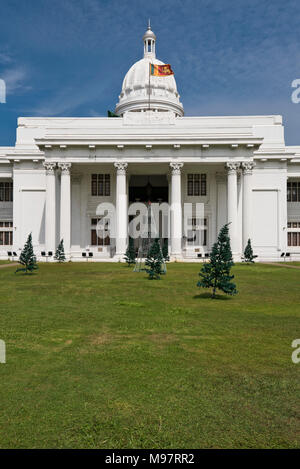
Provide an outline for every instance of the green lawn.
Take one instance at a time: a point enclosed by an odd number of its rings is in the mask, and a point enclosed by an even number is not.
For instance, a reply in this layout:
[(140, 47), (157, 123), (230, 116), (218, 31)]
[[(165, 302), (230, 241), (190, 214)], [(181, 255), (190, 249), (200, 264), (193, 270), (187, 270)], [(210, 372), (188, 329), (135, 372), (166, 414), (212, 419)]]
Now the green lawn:
[(159, 281), (149, 281), (143, 273), (136, 273), (122, 264), (73, 263), (61, 265), (42, 264), (36, 275), (14, 274), (15, 267), (0, 269), (0, 338), (7, 342), (7, 364), (0, 364), (0, 448), (230, 448), (294, 448), (300, 445), (299, 402), (299, 366), (291, 362), (291, 342), (300, 336), (300, 270), (268, 265), (237, 265), (235, 271), (239, 296), (212, 300), (196, 287), (200, 264), (171, 264), (165, 277)]
[(293, 265), (300, 266), (300, 262), (298, 261), (277, 261), (276, 264), (281, 264), (282, 266), (286, 266)]

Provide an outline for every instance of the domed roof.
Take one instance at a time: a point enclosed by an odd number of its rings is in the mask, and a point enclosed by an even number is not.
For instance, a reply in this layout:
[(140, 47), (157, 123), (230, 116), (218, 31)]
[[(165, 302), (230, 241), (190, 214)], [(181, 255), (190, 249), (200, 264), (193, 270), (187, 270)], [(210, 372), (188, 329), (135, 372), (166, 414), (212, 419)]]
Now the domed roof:
[[(116, 106), (115, 112), (122, 115), (127, 111), (155, 110), (160, 111), (173, 111), (177, 116), (182, 116), (184, 112), (183, 107), (179, 99), (179, 96), (174, 75), (170, 75), (162, 77), (150, 75), (150, 64), (159, 65), (166, 65), (161, 61), (155, 58), (155, 35), (151, 30), (149, 25), (144, 37), (144, 57), (133, 65), (126, 74), (123, 82), (118, 104)], [(150, 95), (149, 92), (149, 82), (150, 84)]]
[(143, 41), (146, 41), (144, 40), (151, 38), (149, 39), (154, 39), (154, 41), (156, 40), (156, 36), (152, 30), (151, 31), (150, 21), (149, 19), (148, 28), (143, 37)]

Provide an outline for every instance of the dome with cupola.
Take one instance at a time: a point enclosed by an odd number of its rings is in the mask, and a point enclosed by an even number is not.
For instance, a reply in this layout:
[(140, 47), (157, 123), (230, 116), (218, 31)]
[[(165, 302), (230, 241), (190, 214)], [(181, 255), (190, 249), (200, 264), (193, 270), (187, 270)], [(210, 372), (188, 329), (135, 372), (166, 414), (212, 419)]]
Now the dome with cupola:
[(150, 64), (157, 65), (166, 65), (156, 58), (155, 48), (156, 42), (156, 36), (152, 30), (149, 23), (148, 28), (143, 37), (144, 47), (144, 57), (133, 65), (126, 74), (123, 82), (118, 104), (116, 106), (115, 112), (120, 115), (124, 115), (126, 111), (145, 111), (149, 110), (161, 112), (168, 111), (174, 112), (176, 116), (183, 116), (184, 112), (177, 89), (176, 82), (173, 74), (166, 76), (154, 76), (150, 74)]

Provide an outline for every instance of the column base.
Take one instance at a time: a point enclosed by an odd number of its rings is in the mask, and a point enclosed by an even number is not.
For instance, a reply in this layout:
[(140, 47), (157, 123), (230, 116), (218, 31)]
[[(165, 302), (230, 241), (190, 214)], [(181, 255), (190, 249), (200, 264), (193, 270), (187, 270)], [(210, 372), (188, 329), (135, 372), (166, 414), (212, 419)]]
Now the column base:
[(182, 252), (177, 252), (179, 253), (171, 253), (170, 256), (170, 262), (178, 262), (183, 261), (184, 258), (183, 257)]
[(240, 262), (242, 261), (241, 257), (242, 257), (241, 253), (232, 253), (233, 261), (236, 262)]
[(116, 253), (112, 258), (114, 261), (119, 262), (125, 263), (126, 262), (124, 258), (125, 257), (125, 253)]

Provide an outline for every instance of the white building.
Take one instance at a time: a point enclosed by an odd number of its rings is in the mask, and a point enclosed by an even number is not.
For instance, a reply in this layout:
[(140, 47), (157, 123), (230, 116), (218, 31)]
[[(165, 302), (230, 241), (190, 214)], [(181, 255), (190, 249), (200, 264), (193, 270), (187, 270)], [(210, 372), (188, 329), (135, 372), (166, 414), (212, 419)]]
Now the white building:
[[(35, 252), (38, 258), (50, 258), (60, 239), (64, 239), (65, 250), (69, 258), (76, 260), (93, 255), (93, 260), (122, 259), (127, 244), (128, 204), (134, 201), (170, 202), (175, 209), (171, 217), (169, 245), (171, 257), (178, 259), (198, 259), (209, 252), (223, 223), (229, 222), (232, 247), (235, 258), (239, 260), (249, 237), (258, 260), (278, 260), (286, 253), (290, 253), (290, 258), (300, 258), (300, 147), (286, 147), (281, 116), (185, 117), (174, 77), (149, 77), (149, 63), (162, 64), (155, 56), (155, 36), (149, 27), (144, 36), (144, 57), (130, 68), (125, 77), (116, 110), (121, 118), (19, 118), (15, 147), (0, 147), (0, 258), (6, 258), (12, 253), (19, 254), (29, 233), (32, 232)], [(96, 232), (97, 206), (102, 202), (110, 202), (117, 207), (117, 229), (115, 239), (98, 237)], [(204, 203), (203, 229), (200, 237), (182, 234), (182, 205), (187, 202)], [(196, 226), (200, 220), (192, 220)]]

